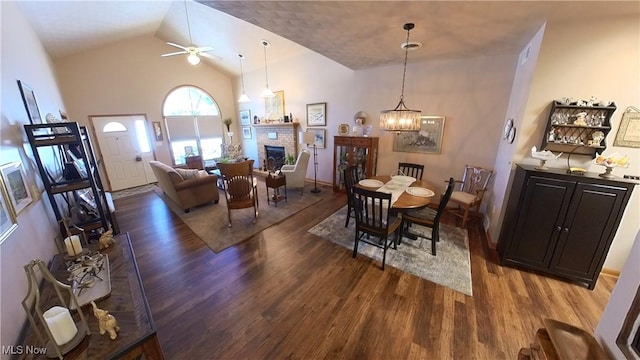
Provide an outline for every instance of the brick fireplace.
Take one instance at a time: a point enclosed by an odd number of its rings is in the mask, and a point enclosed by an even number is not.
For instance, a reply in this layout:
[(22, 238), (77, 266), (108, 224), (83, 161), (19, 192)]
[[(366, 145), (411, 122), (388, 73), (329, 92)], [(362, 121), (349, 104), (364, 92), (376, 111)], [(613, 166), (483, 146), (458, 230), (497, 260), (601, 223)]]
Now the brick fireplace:
[(254, 124), (253, 126), (255, 131), (257, 143), (258, 157), (257, 167), (262, 167), (266, 160), (265, 145), (276, 146), (281, 146), (285, 148), (285, 155), (292, 155), (297, 158), (299, 137), (298, 138), (299, 123), (273, 123), (271, 124)]

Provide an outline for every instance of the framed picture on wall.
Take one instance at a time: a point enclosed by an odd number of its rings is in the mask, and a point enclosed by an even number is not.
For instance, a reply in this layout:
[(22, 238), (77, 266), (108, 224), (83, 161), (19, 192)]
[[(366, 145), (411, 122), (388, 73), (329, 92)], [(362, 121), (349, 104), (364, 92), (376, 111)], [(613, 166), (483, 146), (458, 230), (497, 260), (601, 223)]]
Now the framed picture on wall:
[(307, 104), (307, 126), (326, 126), (326, 103), (316, 103), (314, 104)]
[(244, 139), (250, 139), (252, 138), (251, 129), (250, 127), (244, 127), (242, 128), (243, 132), (243, 135)]
[(160, 142), (163, 141), (163, 134), (160, 122), (153, 122), (153, 127), (155, 140), (156, 142)]
[(325, 148), (326, 140), (326, 130), (322, 128), (307, 128), (307, 131), (315, 133), (314, 134), (314, 144), (316, 148), (323, 149)]
[(17, 80), (18, 85), (27, 113), (29, 120), (31, 124), (41, 124), (43, 123), (36, 100), (34, 91), (26, 84), (20, 80)]
[(0, 166), (0, 170), (6, 189), (8, 197), (17, 215), (33, 201), (32, 197), (29, 191), (24, 170), (21, 161), (17, 161), (9, 163)]
[(241, 125), (246, 126), (250, 125), (251, 119), (251, 114), (250, 110), (243, 110), (239, 112), (240, 116), (240, 119)]
[(421, 116), (421, 126), (419, 131), (405, 132), (400, 132), (394, 135), (393, 151), (402, 152), (414, 152), (436, 154), (440, 154), (442, 150), (442, 143), (445, 121), (445, 117), (441, 116)]
[(2, 178), (0, 176), (0, 244), (16, 229), (18, 225), (14, 208), (12, 207), (10, 199), (9, 199), (5, 184)]
[(276, 96), (269, 98), (270, 97), (265, 98), (265, 119), (276, 120), (284, 119), (284, 112), (285, 114), (284, 105), (284, 91), (277, 91), (273, 93)]

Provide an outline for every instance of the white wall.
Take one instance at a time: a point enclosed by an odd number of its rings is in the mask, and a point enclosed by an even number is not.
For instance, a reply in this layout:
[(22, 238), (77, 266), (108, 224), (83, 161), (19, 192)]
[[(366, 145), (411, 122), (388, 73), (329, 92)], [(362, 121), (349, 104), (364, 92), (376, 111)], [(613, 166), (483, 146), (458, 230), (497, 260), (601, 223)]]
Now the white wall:
[[(1, 71), (0, 150), (1, 164), (21, 159), (26, 171), (31, 193), (34, 199), (33, 203), (20, 213), (17, 219), (19, 226), (0, 246), (0, 346), (13, 345), (17, 342), (21, 328), (27, 317), (20, 303), (27, 294), (27, 279), (23, 267), (33, 259), (38, 258), (47, 262), (57, 251), (54, 239), (57, 235), (57, 227), (47, 199), (43, 199), (36, 185), (37, 167), (29, 158), (30, 149), (24, 134), (23, 124), (30, 124), (17, 85), (17, 80), (23, 81), (34, 90), (42, 119), (48, 113), (58, 114), (59, 109), (64, 109), (61, 95), (57, 85), (54, 71), (49, 59), (35, 33), (19, 11), (15, 3), (2, 1), (0, 5), (1, 19)], [(8, 359), (8, 355), (2, 355), (2, 359)]]

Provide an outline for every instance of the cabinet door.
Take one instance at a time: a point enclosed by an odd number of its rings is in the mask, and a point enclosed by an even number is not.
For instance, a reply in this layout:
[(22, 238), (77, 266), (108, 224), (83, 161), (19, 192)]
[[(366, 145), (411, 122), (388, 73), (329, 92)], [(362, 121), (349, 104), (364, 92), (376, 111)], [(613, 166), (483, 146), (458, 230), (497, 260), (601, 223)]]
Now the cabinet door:
[(545, 270), (549, 267), (561, 227), (560, 226), (564, 221), (564, 215), (568, 209), (572, 193), (576, 183), (570, 181), (532, 176), (526, 180), (524, 196), (520, 204), (515, 231), (506, 252), (506, 259), (536, 269)]
[(550, 270), (555, 273), (592, 280), (597, 276), (613, 239), (617, 226), (616, 221), (620, 219), (623, 208), (624, 200), (627, 189), (622, 187), (582, 183), (578, 183), (565, 221), (562, 228), (562, 232), (552, 260)]

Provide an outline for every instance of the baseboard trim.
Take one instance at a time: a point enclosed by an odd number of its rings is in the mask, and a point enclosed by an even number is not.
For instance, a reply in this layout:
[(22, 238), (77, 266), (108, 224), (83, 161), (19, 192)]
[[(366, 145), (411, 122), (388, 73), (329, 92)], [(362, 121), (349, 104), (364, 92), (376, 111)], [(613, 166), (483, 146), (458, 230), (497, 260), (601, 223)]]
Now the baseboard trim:
[(485, 233), (486, 237), (487, 245), (489, 249), (496, 250), (497, 248), (496, 244), (493, 243), (491, 239), (490, 233), (485, 229)]
[(620, 271), (612, 269), (607, 268), (603, 268), (600, 274), (603, 275), (609, 276), (618, 279), (620, 274)]

